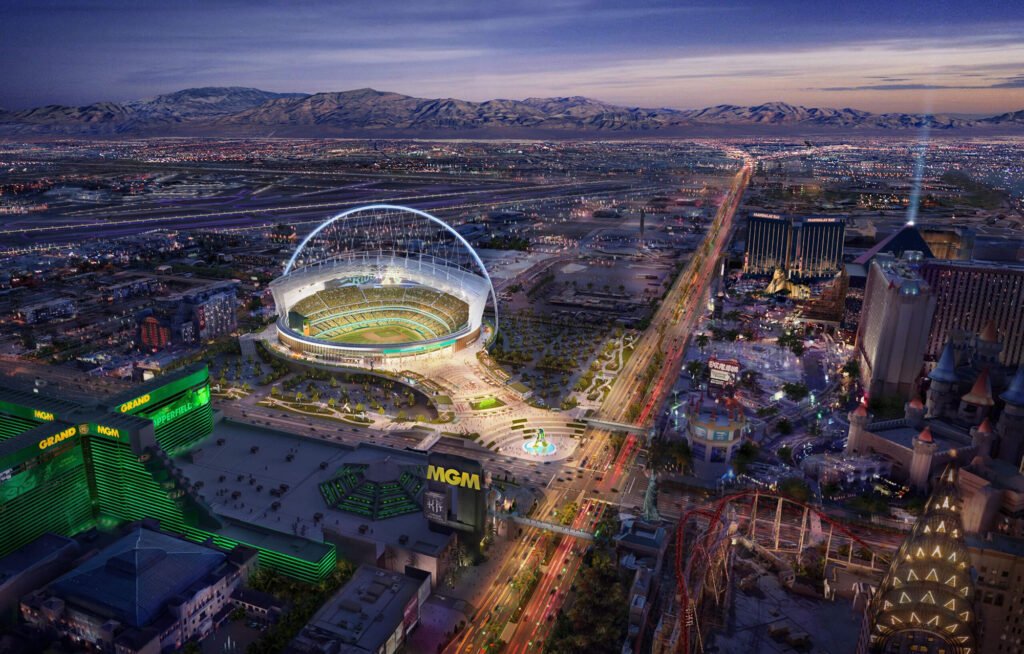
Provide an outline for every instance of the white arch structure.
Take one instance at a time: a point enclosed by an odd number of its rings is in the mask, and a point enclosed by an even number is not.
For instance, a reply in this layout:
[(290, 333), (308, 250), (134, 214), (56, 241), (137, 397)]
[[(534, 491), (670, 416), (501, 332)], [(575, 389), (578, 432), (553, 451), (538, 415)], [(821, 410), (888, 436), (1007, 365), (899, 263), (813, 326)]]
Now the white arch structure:
[(425, 218), (446, 230), (460, 243), (464, 246), (479, 268), (488, 285), (494, 312), (494, 334), (498, 332), (498, 304), (495, 288), (487, 270), (478, 254), (466, 239), (448, 224), (433, 215), (421, 210), (404, 206), (382, 203), (366, 205), (346, 210), (326, 220), (322, 223), (302, 240), (289, 260), (282, 275), (287, 276), (294, 267), (297, 259), (309, 241), (329, 226), (354, 214), (378, 210), (407, 212)]

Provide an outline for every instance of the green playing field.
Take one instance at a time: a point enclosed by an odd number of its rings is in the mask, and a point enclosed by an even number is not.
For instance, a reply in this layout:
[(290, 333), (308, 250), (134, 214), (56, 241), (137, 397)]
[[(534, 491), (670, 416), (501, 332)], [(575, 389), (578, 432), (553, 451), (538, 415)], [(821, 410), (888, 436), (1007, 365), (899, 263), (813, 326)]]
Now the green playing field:
[(369, 327), (337, 335), (332, 340), (336, 342), (359, 344), (388, 344), (414, 342), (423, 340), (425, 338), (411, 329), (400, 325), (391, 324)]

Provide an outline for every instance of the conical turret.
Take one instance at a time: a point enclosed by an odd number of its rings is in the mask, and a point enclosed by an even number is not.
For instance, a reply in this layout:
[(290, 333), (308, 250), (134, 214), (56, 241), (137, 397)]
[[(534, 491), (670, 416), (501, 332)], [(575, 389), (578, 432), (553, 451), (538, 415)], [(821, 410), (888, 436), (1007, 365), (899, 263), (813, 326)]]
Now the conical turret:
[(956, 411), (959, 398), (957, 390), (958, 376), (956, 370), (956, 355), (954, 343), (950, 340), (946, 344), (936, 366), (928, 375), (931, 382), (926, 395), (926, 416), (931, 417), (939, 417)]
[(956, 372), (956, 356), (954, 347), (952, 342), (947, 342), (944, 348), (936, 367), (929, 373), (928, 378), (934, 381), (949, 383), (956, 383), (958, 379)]
[(976, 379), (970, 391), (962, 396), (958, 412), (960, 419), (977, 426), (987, 415), (989, 411), (994, 404), (989, 369), (985, 367)]
[(1019, 407), (1024, 407), (1024, 364), (1017, 371), (1010, 385), (1000, 396), (1002, 400), (1009, 404)]
[(1020, 366), (1008, 388), (1000, 396), (1005, 403), (996, 426), (996, 431), (999, 437), (999, 458), (1006, 461), (1015, 466), (1019, 466), (1024, 448), (1024, 366)]

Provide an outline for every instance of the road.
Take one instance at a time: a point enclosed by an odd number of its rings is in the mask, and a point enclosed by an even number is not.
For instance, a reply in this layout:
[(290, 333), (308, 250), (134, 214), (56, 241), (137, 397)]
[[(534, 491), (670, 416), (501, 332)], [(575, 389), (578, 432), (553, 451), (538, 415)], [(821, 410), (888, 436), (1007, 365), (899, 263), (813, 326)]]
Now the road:
[[(745, 163), (734, 179), (713, 220), (703, 247), (676, 279), (646, 330), (638, 341), (632, 357), (617, 378), (598, 413), (600, 419), (618, 422), (634, 422), (628, 414), (635, 402), (643, 406), (636, 422), (639, 431), (656, 415), (679, 373), (686, 342), (698, 318), (719, 258), (729, 238), (733, 218), (751, 174), (753, 162), (744, 155)], [(535, 546), (541, 536), (539, 530), (527, 529), (506, 556), (502, 566), (475, 601), (477, 611), (474, 618), (445, 651), (451, 654), (483, 654), (499, 638), (507, 643), (506, 652), (540, 651), (553, 622), (548, 622), (548, 616), (557, 614), (578, 569), (580, 558), (571, 554), (580, 547), (573, 537), (560, 537), (552, 562), (563, 561), (563, 566), (549, 565), (521, 620), (515, 624), (509, 623), (515, 592), (507, 580), (527, 567), (537, 554)], [(616, 454), (609, 445), (609, 431), (591, 428), (585, 432), (575, 455), (575, 467), (579, 483), (550, 489), (536, 515), (548, 516), (552, 510), (575, 500), (582, 507), (574, 526), (597, 499), (616, 507), (640, 447), (635, 435), (630, 435)], [(668, 343), (665, 360), (649, 385), (643, 383), (641, 375)]]

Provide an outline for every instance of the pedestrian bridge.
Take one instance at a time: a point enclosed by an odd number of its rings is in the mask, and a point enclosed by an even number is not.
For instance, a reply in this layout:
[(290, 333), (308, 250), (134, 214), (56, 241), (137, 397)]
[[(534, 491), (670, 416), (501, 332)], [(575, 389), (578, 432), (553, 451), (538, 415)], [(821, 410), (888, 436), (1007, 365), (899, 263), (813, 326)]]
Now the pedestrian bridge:
[(582, 530), (576, 529), (563, 525), (529, 518), (513, 513), (491, 512), (494, 515), (500, 518), (507, 519), (519, 524), (529, 527), (541, 529), (585, 540), (591, 541), (595, 538), (592, 533)]
[(595, 418), (583, 418), (582, 421), (591, 427), (595, 428), (640, 435), (644, 435), (646, 431), (643, 427), (635, 425), (631, 423), (622, 423), (613, 421), (603, 420)]

